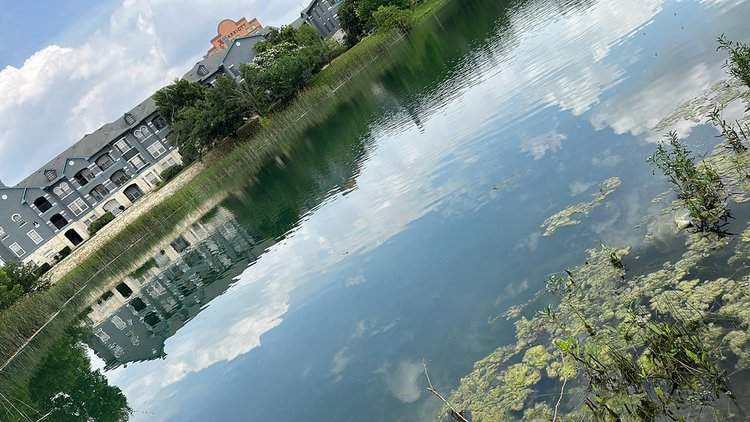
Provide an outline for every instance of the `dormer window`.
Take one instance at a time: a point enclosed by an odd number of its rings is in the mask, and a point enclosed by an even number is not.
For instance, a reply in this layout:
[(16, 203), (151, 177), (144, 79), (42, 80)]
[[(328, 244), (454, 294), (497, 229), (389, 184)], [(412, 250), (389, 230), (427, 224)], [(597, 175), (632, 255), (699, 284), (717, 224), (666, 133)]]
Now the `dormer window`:
[(48, 181), (52, 182), (53, 181), (57, 179), (57, 171), (55, 170), (46, 170), (45, 169), (44, 174)]
[(123, 118), (127, 125), (130, 126), (136, 123), (136, 120), (134, 116), (130, 113), (125, 113)]
[(201, 64), (198, 67), (197, 72), (199, 76), (204, 76), (208, 75), (208, 69), (205, 65)]

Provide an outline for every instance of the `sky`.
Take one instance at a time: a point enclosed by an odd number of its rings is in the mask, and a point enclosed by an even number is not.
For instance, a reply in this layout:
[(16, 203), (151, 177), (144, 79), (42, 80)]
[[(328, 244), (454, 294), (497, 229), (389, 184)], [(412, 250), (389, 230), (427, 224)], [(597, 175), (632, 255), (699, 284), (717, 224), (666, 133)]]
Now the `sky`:
[(0, 179), (7, 185), (14, 185), (88, 133), (117, 118), (160, 88), (189, 70), (207, 51), (219, 20), (257, 17), (264, 25), (278, 26), (292, 22), (309, 0), (97, 0), (69, 0), (26, 2), (14, 0), (0, 0), (0, 145)]

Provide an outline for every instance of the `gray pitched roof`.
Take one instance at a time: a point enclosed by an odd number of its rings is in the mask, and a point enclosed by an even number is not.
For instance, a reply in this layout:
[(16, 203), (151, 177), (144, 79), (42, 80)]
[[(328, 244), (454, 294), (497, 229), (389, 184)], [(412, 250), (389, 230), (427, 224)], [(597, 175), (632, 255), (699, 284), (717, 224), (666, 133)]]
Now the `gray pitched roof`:
[(119, 137), (128, 130), (156, 111), (156, 104), (151, 96), (126, 113), (132, 115), (134, 123), (130, 126), (125, 120), (124, 115), (116, 120), (103, 126), (94, 132), (85, 136), (39, 169), (17, 184), (16, 187), (43, 187), (52, 183), (47, 178), (44, 173), (45, 170), (56, 170), (59, 177), (63, 177), (63, 172), (66, 165), (66, 161), (72, 158), (83, 158), (88, 159), (98, 152), (104, 147)]
[(303, 9), (302, 13), (305, 14), (309, 14), (311, 9), (317, 4), (319, 0), (311, 0), (311, 1), (307, 7)]
[[(191, 82), (200, 82), (206, 79), (218, 71), (229, 50), (230, 49), (226, 48), (218, 51), (218, 52), (211, 55), (196, 63), (191, 70), (186, 73), (182, 78)], [(201, 74), (199, 70), (201, 66), (205, 66), (205, 74)]]
[[(265, 27), (254, 34), (235, 38), (229, 48), (225, 48), (203, 59), (195, 64), (192, 69), (185, 74), (182, 79), (192, 82), (201, 82), (207, 79), (216, 73), (221, 67), (231, 48), (235, 46), (235, 42), (240, 40), (262, 36), (263, 37), (267, 36), (274, 27)], [(203, 76), (198, 72), (202, 65), (205, 69)]]

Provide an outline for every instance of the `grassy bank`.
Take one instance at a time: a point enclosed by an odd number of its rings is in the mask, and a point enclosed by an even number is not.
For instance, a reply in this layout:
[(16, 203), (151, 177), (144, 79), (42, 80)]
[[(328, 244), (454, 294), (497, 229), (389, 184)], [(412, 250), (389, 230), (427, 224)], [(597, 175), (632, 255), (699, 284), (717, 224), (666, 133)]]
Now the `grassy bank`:
[[(219, 190), (229, 190), (243, 186), (271, 162), (287, 159), (294, 145), (304, 138), (305, 132), (324, 121), (337, 111), (338, 106), (369, 88), (367, 81), (384, 73), (398, 61), (406, 44), (403, 37), (396, 33), (371, 35), (340, 56), (321, 72), (303, 92), (287, 107), (263, 118), (261, 129), (248, 138), (240, 139), (235, 148), (210, 162), (207, 168), (181, 189), (135, 221), (124, 231), (113, 238), (48, 290), (25, 298), (0, 315), (0, 366), (0, 391), (23, 399), (30, 375), (50, 348), (86, 307), (91, 296), (107, 279), (115, 276), (121, 267), (138, 258), (143, 251), (154, 245), (170, 232), (174, 222), (186, 217)], [(431, 0), (414, 9), (417, 24), (445, 4), (448, 0)]]

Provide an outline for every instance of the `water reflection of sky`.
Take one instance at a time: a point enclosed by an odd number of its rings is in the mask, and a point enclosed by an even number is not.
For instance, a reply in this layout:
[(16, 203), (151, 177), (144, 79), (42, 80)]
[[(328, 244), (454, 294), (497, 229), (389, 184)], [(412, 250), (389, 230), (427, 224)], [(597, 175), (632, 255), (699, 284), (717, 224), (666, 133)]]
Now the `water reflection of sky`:
[[(513, 336), (507, 324), (488, 325), (487, 320), (540, 287), (545, 274), (578, 262), (584, 249), (601, 241), (640, 245), (644, 233), (634, 229), (651, 206), (648, 201), (665, 186), (651, 177), (643, 162), (656, 124), (681, 102), (695, 96), (723, 77), (722, 60), (715, 52), (715, 35), (748, 36), (742, 28), (749, 4), (737, 1), (669, 2), (646, 0), (637, 3), (608, 1), (562, 6), (557, 2), (529, 2), (497, 26), (447, 73), (439, 83), (409, 98), (379, 82), (370, 91), (387, 110), (371, 127), (372, 148), (357, 178), (357, 190), (327, 200), (240, 276), (235, 285), (165, 343), (166, 359), (135, 364), (109, 372), (108, 378), (126, 391), (137, 420), (205, 421), (210, 420), (428, 420), (438, 406), (423, 393), (420, 358), (431, 360), (437, 381), (448, 388), (479, 358)], [(542, 238), (539, 226), (546, 217), (575, 202), (586, 200), (599, 181), (617, 174), (625, 183), (608, 204), (592, 213), (590, 225), (562, 230), (552, 238)], [(690, 133), (694, 125), (684, 124), (682, 134)], [(710, 133), (699, 129), (693, 135)]]

